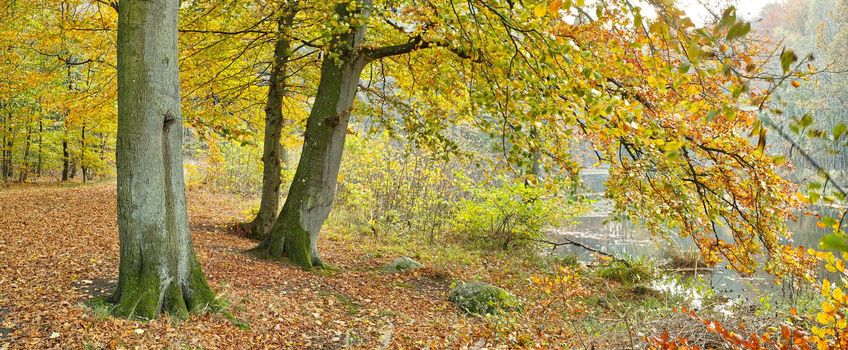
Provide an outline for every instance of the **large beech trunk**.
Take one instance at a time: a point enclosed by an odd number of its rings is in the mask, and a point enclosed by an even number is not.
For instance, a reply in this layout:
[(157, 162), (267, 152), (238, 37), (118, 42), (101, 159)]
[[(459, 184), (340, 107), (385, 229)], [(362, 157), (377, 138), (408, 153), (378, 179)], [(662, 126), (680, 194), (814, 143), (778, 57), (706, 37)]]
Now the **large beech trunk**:
[(274, 58), (271, 67), (265, 112), (265, 123), (263, 153), (263, 181), (260, 205), (257, 215), (249, 225), (249, 229), (255, 238), (264, 238), (272, 226), (279, 210), (282, 165), (287, 161), (285, 151), (280, 142), (284, 123), (282, 105), (286, 87), (286, 69), (288, 60), (290, 56), (290, 29), (296, 14), (295, 5), (291, 5), (281, 16), (278, 21), (278, 36), (275, 46)]
[(118, 126), (117, 146), (118, 218), (120, 240), (120, 261), (118, 286), (112, 297), (115, 314), (124, 317), (150, 319), (158, 317), (163, 311), (180, 318), (215, 305), (215, 299), (206, 281), (193, 249), (189, 230), (184, 190), (183, 165), (181, 151), (182, 136), (177, 49), (177, 19), (179, 0), (121, 0), (119, 5), (118, 44)]
[[(314, 103), (307, 121), (304, 143), (296, 172), (284, 205), (270, 232), (257, 249), (272, 258), (287, 257), (292, 262), (306, 268), (323, 265), (317, 247), (319, 232), (332, 207), (348, 124), (356, 93), (360, 74), (368, 59), (356, 51), (362, 40), (364, 28), (336, 37), (322, 63), (320, 80)], [(336, 8), (339, 18), (348, 18), (351, 14), (347, 12), (344, 4)]]

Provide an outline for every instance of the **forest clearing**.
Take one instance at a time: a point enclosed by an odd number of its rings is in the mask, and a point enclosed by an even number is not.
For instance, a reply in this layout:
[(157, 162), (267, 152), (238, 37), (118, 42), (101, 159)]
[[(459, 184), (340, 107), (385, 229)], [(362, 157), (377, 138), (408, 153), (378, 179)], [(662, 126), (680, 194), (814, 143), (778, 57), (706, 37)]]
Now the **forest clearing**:
[(0, 349), (720, 349), (848, 349), (848, 0), (66, 0), (0, 0)]

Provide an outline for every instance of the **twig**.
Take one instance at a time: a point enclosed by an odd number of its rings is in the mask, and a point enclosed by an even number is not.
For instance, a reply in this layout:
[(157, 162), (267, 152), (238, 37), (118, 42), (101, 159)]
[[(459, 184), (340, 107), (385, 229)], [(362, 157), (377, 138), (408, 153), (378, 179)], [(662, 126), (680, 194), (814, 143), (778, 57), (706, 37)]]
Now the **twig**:
[(622, 263), (629, 267), (631, 267), (629, 262), (616, 256), (612, 254), (592, 247), (580, 242), (571, 239), (566, 237), (562, 237), (560, 238), (565, 241), (560, 242), (556, 242), (548, 240), (543, 239), (529, 238), (517, 238), (513, 240), (527, 241), (531, 241), (535, 242), (548, 244), (552, 246), (551, 252), (552, 251), (561, 246), (567, 246), (569, 245), (579, 247), (591, 252), (611, 258), (613, 261), (617, 261)]

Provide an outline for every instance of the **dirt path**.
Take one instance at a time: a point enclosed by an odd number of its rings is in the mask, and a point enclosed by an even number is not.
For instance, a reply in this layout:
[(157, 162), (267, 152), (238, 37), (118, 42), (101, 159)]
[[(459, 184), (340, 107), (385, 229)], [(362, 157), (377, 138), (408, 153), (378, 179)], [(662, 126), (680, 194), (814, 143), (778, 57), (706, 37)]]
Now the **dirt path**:
[(246, 205), (228, 196), (194, 192), (188, 196), (192, 230), (199, 258), (214, 289), (231, 304), (230, 313), (248, 325), (248, 330), (219, 314), (197, 316), (177, 324), (166, 319), (149, 322), (126, 321), (107, 317), (80, 304), (91, 297), (109, 295), (116, 281), (118, 254), (114, 183), (77, 187), (49, 186), (27, 186), (0, 190), (0, 349), (88, 348), (203, 348), (335, 349), (340, 348), (461, 348), (475, 343), (486, 331), (482, 321), (464, 316), (445, 300), (449, 281), (427, 272), (392, 275), (381, 273), (375, 269), (393, 257), (373, 259), (339, 241), (323, 240), (323, 251), (327, 260), (340, 269), (332, 273), (313, 273), (275, 263), (257, 260), (243, 253), (256, 243), (227, 233), (227, 228), (240, 217)]

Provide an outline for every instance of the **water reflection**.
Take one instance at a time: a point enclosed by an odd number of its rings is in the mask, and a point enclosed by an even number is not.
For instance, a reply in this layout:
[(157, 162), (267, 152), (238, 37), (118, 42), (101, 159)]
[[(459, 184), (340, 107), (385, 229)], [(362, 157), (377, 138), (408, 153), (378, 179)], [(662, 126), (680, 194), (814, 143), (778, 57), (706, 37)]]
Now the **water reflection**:
[[(672, 247), (677, 249), (692, 250), (696, 248), (689, 238), (672, 237), (667, 240), (662, 238), (654, 237), (640, 224), (624, 220), (611, 220), (609, 216), (609, 202), (599, 201), (595, 210), (583, 217), (577, 218), (575, 225), (557, 230), (551, 233), (554, 239), (560, 235), (617, 256), (647, 257), (661, 260), (665, 249)], [(702, 276), (716, 291), (729, 295), (756, 298), (762, 291), (779, 289), (771, 277), (763, 273), (747, 278), (739, 276), (736, 272), (721, 266)], [(788, 222), (789, 229), (793, 234), (792, 241), (795, 246), (817, 247), (819, 240), (830, 232), (818, 227), (816, 217), (800, 216), (798, 220)], [(575, 246), (561, 246), (555, 253), (574, 255), (585, 261), (590, 261), (594, 258), (591, 252)], [(836, 210), (831, 208), (817, 208), (824, 215), (837, 215)]]

